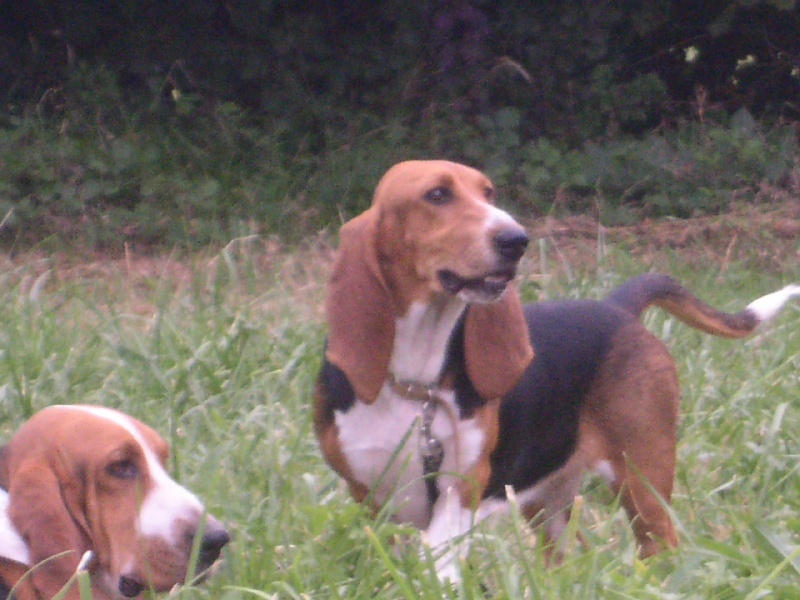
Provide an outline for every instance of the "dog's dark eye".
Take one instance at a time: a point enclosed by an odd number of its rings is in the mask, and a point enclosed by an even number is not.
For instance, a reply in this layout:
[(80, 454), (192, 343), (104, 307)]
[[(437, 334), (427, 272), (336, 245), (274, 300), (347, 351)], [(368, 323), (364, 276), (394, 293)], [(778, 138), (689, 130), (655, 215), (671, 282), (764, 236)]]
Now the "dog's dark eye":
[(426, 201), (435, 205), (442, 205), (452, 201), (452, 191), (446, 187), (438, 187), (430, 190), (424, 196)]
[(484, 192), (485, 196), (486, 199), (491, 203), (494, 201), (495, 197), (495, 191), (492, 187), (487, 187)]
[(129, 480), (138, 478), (139, 474), (139, 469), (136, 463), (130, 459), (123, 459), (110, 463), (106, 468), (106, 472), (111, 476), (118, 479)]

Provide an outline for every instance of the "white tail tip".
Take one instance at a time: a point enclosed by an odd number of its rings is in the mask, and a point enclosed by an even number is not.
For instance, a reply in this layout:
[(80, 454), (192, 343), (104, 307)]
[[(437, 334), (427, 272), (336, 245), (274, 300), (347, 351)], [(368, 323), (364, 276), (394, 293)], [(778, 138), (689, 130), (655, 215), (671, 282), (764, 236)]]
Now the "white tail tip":
[(795, 297), (800, 297), (800, 285), (790, 285), (778, 291), (768, 294), (757, 299), (752, 302), (747, 306), (747, 310), (755, 314), (760, 323), (768, 321), (778, 315), (788, 301)]

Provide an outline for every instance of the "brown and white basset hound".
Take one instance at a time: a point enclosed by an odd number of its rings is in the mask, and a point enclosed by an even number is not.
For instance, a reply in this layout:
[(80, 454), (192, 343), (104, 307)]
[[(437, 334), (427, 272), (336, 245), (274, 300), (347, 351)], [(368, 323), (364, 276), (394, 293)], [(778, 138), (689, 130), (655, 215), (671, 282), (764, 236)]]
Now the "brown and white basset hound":
[(564, 531), (569, 510), (586, 470), (598, 471), (622, 497), (644, 557), (678, 541), (664, 502), (670, 502), (674, 476), (679, 389), (676, 367), (664, 344), (644, 327), (638, 317), (650, 305), (658, 305), (690, 325), (717, 336), (744, 337), (776, 313), (800, 288), (793, 285), (757, 300), (737, 315), (719, 312), (701, 302), (674, 280), (657, 274), (640, 275), (621, 286), (605, 301), (565, 301), (521, 305), (512, 281), (529, 239), (523, 227), (494, 204), (495, 191), (487, 176), (469, 167), (444, 161), (410, 161), (393, 166), (378, 183), (371, 208), (342, 227), (340, 246), (330, 281), (327, 305), (329, 336), (316, 390), (315, 429), (324, 458), (347, 482), (353, 497), (380, 509), (386, 505), (397, 520), (419, 526), (428, 545), (445, 550), (435, 561), (440, 578), (455, 581), (460, 577), (458, 559), (466, 550), (466, 543), (452, 543), (479, 520), (508, 506), (507, 489), (512, 488), (526, 516), (543, 516), (546, 535), (552, 542)]
[[(79, 567), (88, 571), (94, 600), (134, 598), (146, 590), (167, 591), (186, 580), (194, 551), (197, 557), (195, 572), (200, 574), (216, 561), (230, 537), (224, 527), (206, 512), (198, 498), (173, 480), (164, 469), (170, 448), (152, 428), (118, 411), (98, 406), (72, 405), (47, 407), (27, 421), (0, 452), (0, 597), (21, 600), (49, 600), (70, 582)], [(71, 600), (80, 598), (79, 588), (73, 581), (65, 598)]]

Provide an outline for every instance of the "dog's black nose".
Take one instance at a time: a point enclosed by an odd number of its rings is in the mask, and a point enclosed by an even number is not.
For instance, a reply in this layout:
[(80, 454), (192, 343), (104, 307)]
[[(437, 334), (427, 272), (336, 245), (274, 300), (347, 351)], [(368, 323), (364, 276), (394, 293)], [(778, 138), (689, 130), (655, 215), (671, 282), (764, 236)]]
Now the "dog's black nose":
[(507, 228), (500, 231), (494, 236), (494, 245), (502, 257), (510, 261), (516, 261), (520, 259), (524, 253), (529, 242), (529, 237), (523, 228)]
[(206, 531), (200, 544), (199, 551), (199, 564), (205, 567), (209, 566), (217, 560), (223, 547), (230, 541), (230, 535), (219, 523), (208, 522)]

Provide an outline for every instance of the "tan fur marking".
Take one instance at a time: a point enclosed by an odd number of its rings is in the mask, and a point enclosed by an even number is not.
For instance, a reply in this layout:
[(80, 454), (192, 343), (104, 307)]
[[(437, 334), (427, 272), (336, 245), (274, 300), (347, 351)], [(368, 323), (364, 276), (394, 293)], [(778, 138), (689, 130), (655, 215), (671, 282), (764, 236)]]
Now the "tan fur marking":
[(679, 393), (677, 373), (672, 359), (662, 342), (654, 336), (637, 320), (625, 326), (617, 332), (596, 380), (587, 394), (586, 403), (580, 417), (578, 446), (567, 463), (537, 485), (541, 488), (541, 498), (526, 505), (522, 513), (528, 518), (543, 522), (548, 548), (555, 548), (556, 542), (547, 524), (554, 519), (568, 520), (572, 503), (579, 491), (583, 475), (601, 461), (610, 461), (616, 478), (611, 487), (619, 495), (630, 520), (643, 558), (659, 551), (663, 545), (677, 546), (677, 536), (664, 504), (670, 501), (674, 477)]
[(663, 299), (655, 300), (653, 304), (672, 314), (691, 327), (712, 335), (736, 339), (751, 335), (759, 323), (753, 314), (746, 311), (732, 314), (719, 311), (700, 301), (687, 291), (686, 295), (675, 300)]
[(30, 577), (25, 577), (28, 569), (20, 564), (0, 558), (0, 581), (5, 582), (10, 585), (15, 585), (13, 600), (43, 600), (39, 595), (33, 585)]
[(671, 546), (677, 545), (677, 538), (665, 504), (670, 502), (674, 477), (680, 390), (676, 368), (665, 346), (639, 322), (635, 320), (617, 332), (595, 383), (587, 395), (587, 402), (582, 420), (581, 437), (575, 460), (583, 460), (586, 469), (601, 459), (610, 461), (617, 477), (611, 487), (618, 493), (629, 516), (643, 557), (654, 554), (663, 542)]
[(531, 343), (520, 300), (515, 286), (510, 284), (503, 297), (496, 302), (486, 305), (479, 305), (470, 307), (465, 325), (465, 351), (468, 373), (473, 384), (482, 398), (499, 398), (509, 393), (525, 370), (534, 358), (534, 350)]

